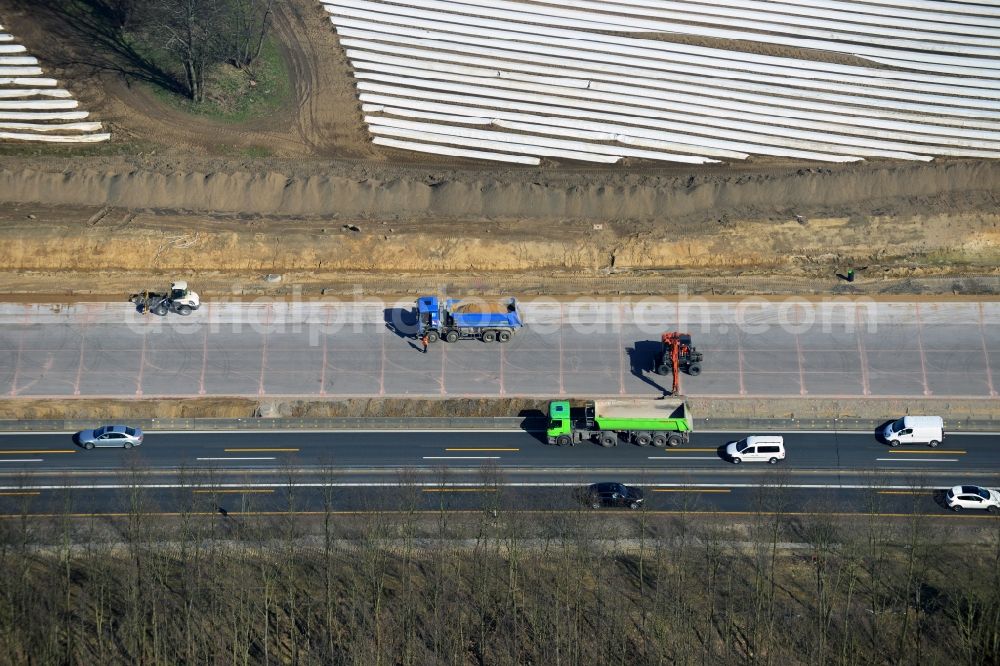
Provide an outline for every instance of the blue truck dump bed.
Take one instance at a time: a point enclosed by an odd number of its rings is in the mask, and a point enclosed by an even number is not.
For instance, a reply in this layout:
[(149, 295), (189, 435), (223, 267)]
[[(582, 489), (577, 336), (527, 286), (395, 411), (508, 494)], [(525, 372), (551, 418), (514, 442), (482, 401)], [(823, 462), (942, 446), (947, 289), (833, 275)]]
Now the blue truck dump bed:
[(442, 339), (452, 342), (462, 339), (480, 339), (486, 342), (507, 342), (523, 324), (517, 309), (516, 299), (512, 298), (501, 302), (472, 299), (441, 299), (436, 296), (421, 296), (417, 301), (418, 337), (427, 336), (429, 343)]

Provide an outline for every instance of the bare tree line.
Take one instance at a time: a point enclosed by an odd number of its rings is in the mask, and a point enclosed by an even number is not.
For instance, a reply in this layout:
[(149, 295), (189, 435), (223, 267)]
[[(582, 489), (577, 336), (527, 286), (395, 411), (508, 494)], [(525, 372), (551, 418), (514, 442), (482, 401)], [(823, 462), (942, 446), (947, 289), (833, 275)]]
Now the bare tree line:
[[(747, 519), (739, 526), (680, 513), (666, 519), (644, 514), (596, 518), (592, 512), (523, 512), (495, 468), (483, 469), (485, 488), (478, 511), (453, 513), (449, 494), (440, 493), (429, 520), (424, 490), (412, 478), (400, 478), (394, 512), (373, 508), (358, 522), (337, 513), (340, 496), (330, 469), (321, 507), (309, 524), (295, 513), (303, 505), (290, 473), (279, 514), (258, 513), (255, 495), (235, 498), (178, 489), (170, 504), (181, 508), (171, 521), (151, 515), (159, 508), (143, 484), (147, 472), (137, 466), (124, 475), (120, 519), (72, 520), (77, 500), (69, 488), (60, 497), (61, 516), (45, 524), (28, 518), (32, 497), (22, 498), (23, 518), (0, 521), (0, 663), (299, 664), (787, 664), (871, 664), (956, 663), (982, 665), (1000, 662), (1000, 521), (983, 521), (992, 531), (988, 543), (953, 545), (949, 532), (928, 525), (919, 513), (890, 522), (880, 516), (881, 495), (872, 490), (869, 514), (849, 523), (829, 516), (836, 507), (817, 503), (808, 514), (792, 509), (780, 474), (759, 490)], [(220, 514), (222, 502), (235, 510)]]
[(82, 0), (96, 16), (101, 17), (119, 34), (119, 39), (128, 44), (137, 41), (142, 44), (146, 59), (155, 60), (165, 56), (169, 62), (161, 63), (177, 70), (182, 75), (182, 87), (194, 102), (205, 100), (207, 74), (212, 67), (226, 62), (240, 69), (252, 68), (261, 53), (270, 29), (276, 0)]

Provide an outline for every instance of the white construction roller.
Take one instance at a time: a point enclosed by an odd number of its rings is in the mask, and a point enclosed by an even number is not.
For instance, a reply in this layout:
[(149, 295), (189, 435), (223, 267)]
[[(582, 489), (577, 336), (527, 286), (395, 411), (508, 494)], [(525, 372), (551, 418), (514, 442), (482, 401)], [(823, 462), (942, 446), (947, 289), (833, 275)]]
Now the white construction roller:
[(79, 103), (75, 100), (26, 100), (8, 101), (4, 100), (0, 102), (0, 110), (37, 109), (69, 109), (76, 108)]
[(32, 134), (0, 131), (0, 139), (6, 139), (24, 141), (31, 141), (57, 143), (94, 143), (110, 140), (110, 134), (106, 133), (74, 136), (60, 136), (54, 135)]
[(101, 123), (97, 122), (71, 123), (54, 124), (36, 123), (0, 122), (0, 128), (10, 130), (16, 129), (43, 132), (76, 131), (89, 132), (97, 131), (101, 129)]
[(0, 65), (38, 65), (38, 62), (36, 58), (28, 56), (0, 56)]
[(38, 96), (61, 98), (70, 98), (72, 94), (68, 91), (63, 89), (46, 89), (24, 88), (19, 88), (15, 89), (0, 89), (0, 98), (14, 98)]
[(387, 146), (410, 151), (441, 155), (462, 157), (485, 160), (518, 163), (536, 166), (540, 164), (540, 160), (536, 157), (503, 154), (502, 153), (472, 150), (432, 144), (399, 140), (386, 137), (377, 136), (372, 139), (374, 144)]
[(0, 53), (22, 53), (26, 51), (25, 47), (21, 45), (11, 44), (0, 44)]

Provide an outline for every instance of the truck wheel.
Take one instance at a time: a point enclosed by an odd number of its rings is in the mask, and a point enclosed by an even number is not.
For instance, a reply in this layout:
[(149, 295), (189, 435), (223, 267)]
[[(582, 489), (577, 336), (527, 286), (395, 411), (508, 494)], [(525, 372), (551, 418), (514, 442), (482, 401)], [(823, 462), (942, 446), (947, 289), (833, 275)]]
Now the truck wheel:
[(617, 443), (617, 436), (613, 434), (604, 434), (600, 436), (600, 442), (603, 447), (614, 447)]
[(166, 307), (162, 305), (157, 306), (150, 311), (157, 316), (165, 316), (168, 311)]
[(572, 438), (568, 435), (561, 435), (557, 438), (556, 442), (558, 446), (568, 446), (572, 445)]
[(689, 376), (698, 376), (701, 372), (701, 368), (700, 364), (694, 363), (689, 366), (688, 371)]
[(450, 343), (457, 342), (460, 336), (457, 331), (448, 331), (445, 336), (445, 340)]
[(654, 447), (661, 448), (665, 447), (667, 444), (667, 439), (664, 435), (660, 434), (654, 434), (652, 437), (652, 444)]
[(890, 440), (889, 442), (889, 446), (892, 447), (898, 447), (899, 445), (899, 441), (895, 440)]
[(487, 330), (482, 333), (482, 341), (486, 343), (493, 343), (496, 339), (496, 332), (492, 330)]
[(192, 311), (191, 307), (187, 305), (181, 305), (177, 307), (176, 311), (179, 315), (186, 316), (190, 315)]
[(504, 343), (508, 342), (511, 338), (511, 333), (508, 331), (499, 331), (497, 335), (497, 339), (500, 343)]
[(672, 435), (667, 437), (667, 445), (671, 447), (675, 447), (680, 445), (683, 441), (681, 437), (677, 435)]
[(931, 440), (929, 443), (929, 447), (932, 448), (937, 448), (939, 445), (941, 443), (935, 440)]
[(437, 331), (427, 331), (426, 336), (429, 343), (434, 343), (438, 341), (440, 337)]
[(651, 436), (647, 433), (640, 433), (635, 436), (634, 440), (637, 445), (642, 446), (648, 446), (651, 444), (652, 440)]
[(666, 365), (660, 365), (656, 366), (656, 373), (663, 376), (670, 374), (670, 368)]

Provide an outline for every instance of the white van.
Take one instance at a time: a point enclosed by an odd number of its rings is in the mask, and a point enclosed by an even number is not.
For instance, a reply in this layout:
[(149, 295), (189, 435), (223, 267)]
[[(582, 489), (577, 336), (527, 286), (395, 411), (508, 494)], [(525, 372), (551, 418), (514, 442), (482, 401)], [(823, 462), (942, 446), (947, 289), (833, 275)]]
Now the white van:
[(943, 419), (938, 416), (905, 416), (893, 422), (885, 427), (882, 434), (885, 440), (893, 447), (903, 444), (926, 444), (933, 448), (938, 446), (944, 438)]
[(785, 458), (785, 450), (782, 436), (774, 435), (749, 436), (742, 440), (728, 443), (725, 451), (727, 457), (736, 465), (743, 461), (754, 462), (761, 462), (765, 461), (774, 464)]

